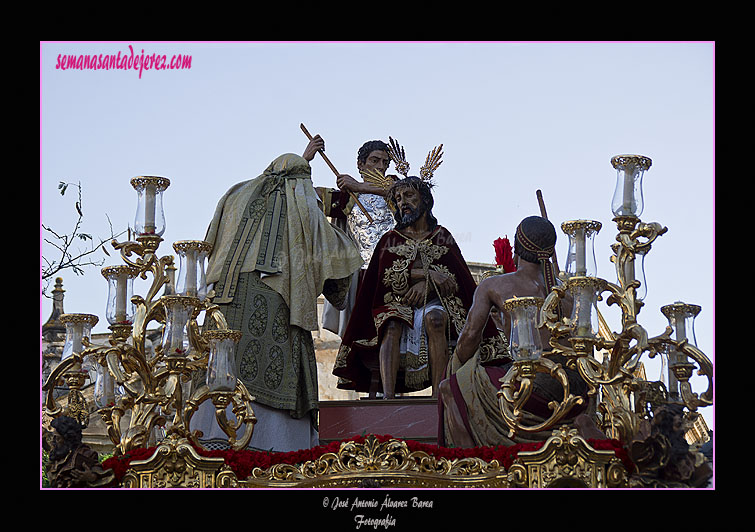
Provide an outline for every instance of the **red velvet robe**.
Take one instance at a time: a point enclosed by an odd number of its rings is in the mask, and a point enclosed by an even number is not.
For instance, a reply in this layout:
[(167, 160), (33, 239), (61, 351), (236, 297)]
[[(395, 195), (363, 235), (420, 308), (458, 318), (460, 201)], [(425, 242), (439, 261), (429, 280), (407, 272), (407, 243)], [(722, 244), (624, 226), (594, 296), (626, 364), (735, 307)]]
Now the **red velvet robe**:
[[(415, 259), (421, 258), (423, 264), (452, 275), (457, 283), (457, 291), (441, 300), (449, 319), (448, 335), (449, 353), (465, 323), (468, 310), (471, 306), (476, 285), (458, 246), (450, 232), (438, 225), (427, 239), (417, 242), (405, 236), (397, 230), (388, 231), (378, 243), (368, 268), (361, 282), (352, 314), (341, 344), (333, 372), (339, 379), (338, 388), (355, 390), (361, 392), (379, 389), (379, 346), (383, 327), (389, 319), (397, 319), (412, 328), (413, 324), (414, 309), (402, 303), (399, 296), (404, 293), (410, 284), (410, 271)], [(507, 352), (490, 318), (485, 329), (482, 350), (486, 353), (482, 358), (487, 361), (499, 360), (507, 357)], [(405, 382), (403, 372), (399, 371), (395, 390), (400, 393), (423, 389), (430, 385), (429, 380), (419, 387)]]

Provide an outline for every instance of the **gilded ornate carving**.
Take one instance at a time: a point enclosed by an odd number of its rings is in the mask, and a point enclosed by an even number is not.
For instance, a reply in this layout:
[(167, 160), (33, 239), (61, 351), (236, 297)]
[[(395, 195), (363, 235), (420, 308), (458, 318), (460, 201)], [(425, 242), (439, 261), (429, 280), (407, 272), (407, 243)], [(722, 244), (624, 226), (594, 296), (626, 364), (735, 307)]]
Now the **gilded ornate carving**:
[(352, 441), (344, 442), (337, 453), (326, 453), (318, 459), (295, 465), (279, 464), (266, 469), (255, 468), (248, 479), (238, 480), (225, 475), (223, 481), (228, 487), (349, 487), (358, 486), (366, 479), (377, 480), (381, 486), (408, 487), (451, 487), (455, 486), (498, 487), (508, 487), (504, 468), (497, 461), (487, 462), (479, 458), (446, 459), (434, 457), (423, 451), (411, 451), (406, 442), (396, 439), (381, 442), (373, 436), (368, 436), (362, 444)]
[(338, 451), (326, 453), (316, 459), (297, 464), (277, 464), (267, 468), (254, 468), (248, 478), (239, 479), (222, 459), (201, 457), (187, 441), (169, 437), (149, 459), (133, 462), (122, 483), (124, 487), (210, 487), (233, 488), (336, 488), (368, 486), (434, 488), (473, 487), (515, 488), (554, 487), (574, 486), (596, 488), (626, 487), (628, 472), (613, 450), (595, 450), (573, 430), (564, 427), (555, 431), (539, 451), (519, 452), (508, 471), (496, 458), (489, 461), (474, 457), (452, 459), (434, 456), (422, 450), (411, 450), (407, 442), (399, 439), (380, 440), (374, 436), (367, 436), (362, 442), (348, 441), (342, 443)]
[(640, 155), (634, 155), (629, 154), (625, 155), (617, 155), (611, 158), (611, 165), (616, 169), (620, 169), (629, 166), (637, 166), (644, 170), (649, 169), (652, 164), (652, 160), (648, 157)]
[[(562, 366), (542, 356), (539, 360), (517, 361), (501, 380), (501, 386), (498, 395), (501, 414), (510, 429), (509, 438), (518, 433), (538, 433), (552, 428), (575, 406), (583, 403), (583, 398), (570, 393), (568, 377)], [(524, 407), (534, 390), (535, 377), (538, 372), (547, 373), (559, 382), (563, 388), (564, 400), (559, 403), (553, 401), (548, 405), (552, 411), (549, 418), (535, 425), (528, 426), (521, 423), (525, 413)]]
[(555, 431), (540, 450), (532, 452), (520, 452), (516, 461), (509, 471), (509, 478), (513, 487), (544, 488), (578, 487), (589, 488), (606, 488), (627, 487), (627, 472), (621, 461), (613, 451), (601, 451), (593, 449), (587, 442), (578, 435), (576, 429), (561, 428)]
[(187, 440), (169, 436), (156, 450), (152, 457), (146, 460), (133, 461), (121, 485), (126, 488), (209, 488), (218, 487), (216, 480), (224, 465), (224, 460), (220, 458), (210, 458), (200, 456)]

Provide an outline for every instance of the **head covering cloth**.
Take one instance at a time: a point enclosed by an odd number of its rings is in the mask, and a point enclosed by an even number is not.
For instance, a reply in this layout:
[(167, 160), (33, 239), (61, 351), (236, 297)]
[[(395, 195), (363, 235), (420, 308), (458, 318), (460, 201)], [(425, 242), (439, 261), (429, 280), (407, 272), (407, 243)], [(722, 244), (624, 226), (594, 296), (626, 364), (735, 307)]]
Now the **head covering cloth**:
[(325, 280), (346, 278), (359, 269), (363, 262), (358, 249), (348, 235), (328, 222), (323, 213), (311, 180), (311, 169), (308, 161), (297, 155), (288, 153), (277, 157), (258, 178), (237, 184), (224, 195), (219, 202), (205, 238), (214, 248), (208, 259), (207, 283), (216, 283), (214, 303), (225, 304), (232, 302), (240, 273), (256, 271), (263, 275), (262, 282), (280, 294), (290, 309), (290, 324), (309, 330), (318, 330), (317, 297), (322, 292)]
[(538, 218), (536, 217), (531, 217), (522, 221), (517, 228), (515, 237), (523, 249), (535, 255), (542, 266), (543, 270), (543, 276), (547, 292), (549, 293), (554, 285), (556, 285), (556, 278), (552, 263), (550, 259), (555, 250), (555, 238), (553, 244), (545, 246), (534, 242), (532, 235), (528, 236), (527, 232), (532, 230), (525, 227), (526, 226), (533, 227), (526, 223), (531, 218)]

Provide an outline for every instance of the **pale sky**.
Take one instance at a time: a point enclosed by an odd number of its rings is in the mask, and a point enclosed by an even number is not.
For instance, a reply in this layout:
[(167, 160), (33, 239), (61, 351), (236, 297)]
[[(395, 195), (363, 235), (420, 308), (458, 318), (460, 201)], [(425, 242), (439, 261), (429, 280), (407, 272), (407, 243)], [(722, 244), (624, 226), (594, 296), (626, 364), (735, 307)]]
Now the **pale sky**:
[[(599, 276), (616, 283), (610, 248), (617, 233), (610, 206), (617, 173), (609, 161), (617, 154), (639, 154), (653, 159), (644, 179), (644, 222), (659, 222), (670, 230), (655, 242), (644, 264), (649, 292), (638, 320), (651, 337), (662, 333), (667, 323), (659, 307), (679, 300), (703, 306), (695, 324), (698, 347), (714, 360), (715, 42), (316, 42), (194, 43), (190, 42), (47, 42), (40, 45), (40, 222), (67, 234), (76, 220), (74, 188), (61, 197), (58, 182), (82, 183), (85, 232), (104, 238), (109, 235), (108, 216), (117, 233), (133, 223), (137, 196), (129, 181), (137, 175), (160, 175), (172, 181), (164, 196), (166, 229), (158, 255), (174, 254), (173, 241), (203, 238), (218, 199), (232, 184), (258, 176), (273, 159), (286, 151), (301, 154), (307, 143), (299, 124), (324, 137), (327, 155), (340, 172), (357, 177), (356, 152), (364, 141), (392, 137), (402, 144), (415, 174), (432, 148), (443, 143), (443, 163), (435, 173), (435, 216), (451, 231), (468, 261), (494, 263), (493, 240), (512, 235), (523, 217), (539, 214), (535, 191), (542, 189), (549, 217), (558, 230), (558, 263), (565, 265), (568, 240), (559, 227), (565, 220), (590, 219), (604, 224), (594, 243)], [(107, 284), (98, 267), (90, 267), (82, 277), (64, 270), (65, 311), (99, 315), (95, 332), (108, 332), (105, 316)], [(191, 67), (178, 70), (60, 69), (64, 56), (132, 55), (191, 56)], [(314, 185), (336, 187), (334, 174), (318, 156), (312, 163)], [(619, 310), (602, 304), (601, 310), (614, 331), (619, 331)], [(40, 325), (50, 316), (52, 302), (43, 296), (40, 303)], [(110, 246), (111, 256), (97, 255), (107, 266), (122, 263)], [(649, 378), (658, 379), (657, 359), (647, 361)], [(55, 257), (42, 240), (45, 235), (40, 230), (40, 255)], [(713, 407), (700, 410), (712, 428)], [(135, 293), (145, 295), (146, 285), (137, 283)]]

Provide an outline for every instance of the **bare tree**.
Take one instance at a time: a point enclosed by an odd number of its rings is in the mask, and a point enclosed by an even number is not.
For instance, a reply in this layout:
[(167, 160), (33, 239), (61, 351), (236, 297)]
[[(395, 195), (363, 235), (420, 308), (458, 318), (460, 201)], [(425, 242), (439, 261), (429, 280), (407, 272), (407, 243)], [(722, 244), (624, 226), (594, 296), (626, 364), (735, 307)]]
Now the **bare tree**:
[[(43, 240), (52, 247), (53, 251), (49, 256), (41, 256), (44, 264), (41, 273), (43, 284), (42, 294), (48, 297), (47, 291), (54, 277), (63, 270), (70, 269), (77, 275), (83, 275), (87, 266), (101, 266), (105, 262), (104, 258), (97, 260), (96, 254), (100, 249), (104, 254), (110, 256), (104, 245), (127, 231), (122, 231), (118, 235), (114, 234), (111, 220), (106, 216), (110, 230), (110, 236), (104, 239), (100, 238), (96, 241), (91, 235), (82, 231), (83, 212), (82, 201), (82, 189), (80, 183), (71, 183), (59, 182), (58, 187), (61, 195), (65, 195), (69, 186), (75, 186), (78, 191), (78, 198), (75, 204), (77, 219), (71, 232), (67, 234), (62, 234), (42, 223), (42, 228), (45, 233)], [(84, 244), (84, 248), (75, 245)]]

